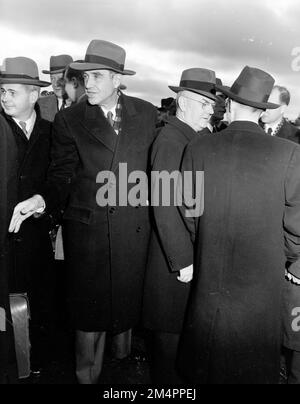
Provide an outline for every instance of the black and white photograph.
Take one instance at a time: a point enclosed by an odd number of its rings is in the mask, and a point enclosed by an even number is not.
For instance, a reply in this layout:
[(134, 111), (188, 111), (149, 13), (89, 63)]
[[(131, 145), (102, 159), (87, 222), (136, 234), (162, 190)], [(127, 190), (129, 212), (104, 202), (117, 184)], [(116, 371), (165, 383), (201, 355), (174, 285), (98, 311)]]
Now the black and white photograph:
[(0, 0), (0, 384), (35, 385), (98, 385), (98, 399), (169, 399), (200, 400), (203, 385), (300, 384), (300, 4), (298, 0), (210, 0), (38, 0)]

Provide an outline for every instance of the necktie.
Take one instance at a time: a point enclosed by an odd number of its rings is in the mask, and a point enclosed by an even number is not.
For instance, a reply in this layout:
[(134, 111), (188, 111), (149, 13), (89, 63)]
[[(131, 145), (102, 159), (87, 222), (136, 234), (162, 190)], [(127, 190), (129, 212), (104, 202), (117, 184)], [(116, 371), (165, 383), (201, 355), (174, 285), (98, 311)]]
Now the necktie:
[(60, 109), (61, 110), (62, 110), (66, 108), (66, 101), (64, 98), (61, 106)]
[(272, 131), (273, 133), (272, 128), (268, 128), (267, 133), (268, 135), (272, 135)]
[(114, 126), (113, 113), (110, 111), (108, 111), (107, 116), (107, 118), (109, 122), (112, 127)]
[(26, 137), (27, 137), (28, 133), (26, 127), (26, 122), (22, 121), (19, 121), (20, 127), (21, 125), (22, 130)]

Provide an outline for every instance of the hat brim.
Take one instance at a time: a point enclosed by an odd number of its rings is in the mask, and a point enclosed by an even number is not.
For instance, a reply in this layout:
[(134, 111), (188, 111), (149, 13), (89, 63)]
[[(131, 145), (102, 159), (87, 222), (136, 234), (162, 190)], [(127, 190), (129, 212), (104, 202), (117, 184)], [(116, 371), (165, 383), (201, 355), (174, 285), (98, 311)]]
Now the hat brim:
[(180, 92), (181, 91), (190, 91), (204, 96), (209, 98), (213, 100), (217, 100), (217, 98), (214, 94), (201, 90), (185, 87), (168, 86), (170, 89), (176, 93)]
[(66, 68), (61, 68), (63, 69), (53, 70), (52, 71), (46, 70), (42, 70), (42, 73), (47, 74), (51, 74), (62, 73), (64, 72)]
[(216, 86), (216, 89), (220, 91), (231, 99), (241, 104), (253, 107), (253, 108), (264, 109), (276, 109), (280, 107), (280, 104), (257, 102), (245, 99), (241, 97), (240, 97), (231, 91), (231, 89), (226, 86)]
[(129, 70), (121, 70), (115, 69), (111, 67), (102, 64), (94, 63), (76, 63), (76, 62), (70, 64), (70, 67), (75, 70), (85, 71), (94, 70), (110, 70), (123, 75), (135, 75), (136, 73), (135, 71)]
[(1, 78), (1, 75), (0, 78), (0, 84), (17, 84), (32, 85), (40, 87), (47, 87), (51, 85), (51, 83), (49, 82), (38, 80), (33, 79), (29, 79), (19, 78), (21, 79), (15, 78)]

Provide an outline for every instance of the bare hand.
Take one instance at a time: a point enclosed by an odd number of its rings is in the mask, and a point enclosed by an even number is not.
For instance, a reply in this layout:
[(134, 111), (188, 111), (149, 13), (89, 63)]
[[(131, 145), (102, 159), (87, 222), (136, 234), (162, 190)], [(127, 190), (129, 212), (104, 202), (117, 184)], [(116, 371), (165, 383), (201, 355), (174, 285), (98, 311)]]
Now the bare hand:
[(18, 233), (19, 230), (24, 220), (36, 213), (37, 213), (38, 210), (42, 209), (45, 205), (43, 198), (39, 195), (34, 195), (33, 197), (24, 201), (20, 203), (15, 207), (11, 221), (9, 227), (9, 232), (13, 233)]
[(179, 271), (180, 275), (177, 278), (179, 281), (184, 283), (188, 283), (192, 280), (193, 276), (193, 265), (189, 265), (191, 266), (184, 268)]

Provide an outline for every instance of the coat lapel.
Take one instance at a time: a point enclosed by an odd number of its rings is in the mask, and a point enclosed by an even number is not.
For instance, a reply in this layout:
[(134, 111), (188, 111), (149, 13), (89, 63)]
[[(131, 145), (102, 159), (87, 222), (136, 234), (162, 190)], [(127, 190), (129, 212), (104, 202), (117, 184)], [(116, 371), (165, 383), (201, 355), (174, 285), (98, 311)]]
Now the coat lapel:
[(139, 138), (138, 137), (140, 122), (141, 118), (137, 112), (135, 107), (131, 99), (123, 94), (122, 95), (122, 114), (121, 131), (118, 137), (117, 141), (117, 145), (114, 156), (111, 170), (115, 172), (117, 171), (119, 162), (126, 162), (128, 157), (127, 152), (129, 148), (134, 147), (135, 143), (138, 143)]
[(85, 118), (79, 122), (95, 139), (103, 144), (107, 148), (114, 153), (117, 141), (117, 136), (115, 132), (105, 117), (101, 109), (97, 105), (93, 106), (87, 103), (86, 102)]

